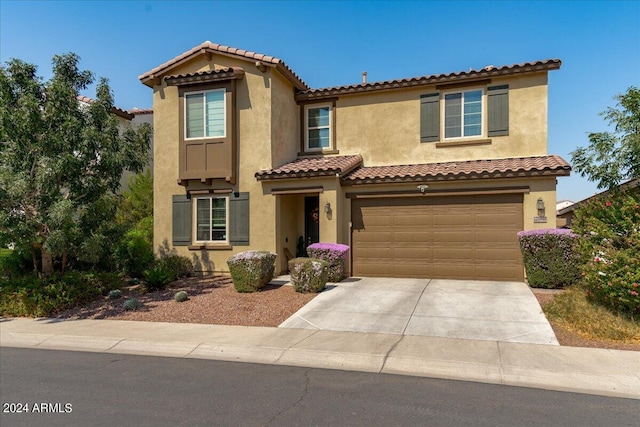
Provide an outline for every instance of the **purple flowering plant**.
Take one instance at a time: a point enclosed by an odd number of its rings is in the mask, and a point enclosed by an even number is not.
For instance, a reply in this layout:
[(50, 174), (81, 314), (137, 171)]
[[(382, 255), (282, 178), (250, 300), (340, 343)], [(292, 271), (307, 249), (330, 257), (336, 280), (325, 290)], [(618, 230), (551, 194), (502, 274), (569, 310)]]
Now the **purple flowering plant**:
[(227, 262), (234, 286), (238, 292), (254, 292), (264, 287), (273, 279), (277, 254), (266, 251), (254, 251), (247, 251), (236, 254), (228, 259)]
[(566, 229), (538, 229), (518, 232), (517, 235), (522, 253), (528, 282), (531, 287), (540, 288), (563, 288), (577, 282), (580, 277), (581, 256), (576, 249), (578, 235)]
[(307, 248), (308, 255), (312, 258), (322, 259), (328, 263), (328, 282), (338, 282), (342, 280), (346, 277), (348, 253), (349, 253), (349, 246), (343, 244), (331, 243), (324, 243), (314, 243)]

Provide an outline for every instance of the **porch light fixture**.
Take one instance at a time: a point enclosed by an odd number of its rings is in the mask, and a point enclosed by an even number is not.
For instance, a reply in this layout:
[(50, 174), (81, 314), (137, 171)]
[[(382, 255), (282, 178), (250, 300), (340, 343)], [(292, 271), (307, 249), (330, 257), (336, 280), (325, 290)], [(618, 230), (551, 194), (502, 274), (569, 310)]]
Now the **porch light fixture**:
[(329, 213), (331, 212), (331, 206), (329, 202), (326, 202), (325, 206), (324, 207), (324, 212), (328, 214)]
[(538, 211), (543, 211), (545, 210), (545, 206), (544, 202), (542, 198), (538, 198), (536, 206)]

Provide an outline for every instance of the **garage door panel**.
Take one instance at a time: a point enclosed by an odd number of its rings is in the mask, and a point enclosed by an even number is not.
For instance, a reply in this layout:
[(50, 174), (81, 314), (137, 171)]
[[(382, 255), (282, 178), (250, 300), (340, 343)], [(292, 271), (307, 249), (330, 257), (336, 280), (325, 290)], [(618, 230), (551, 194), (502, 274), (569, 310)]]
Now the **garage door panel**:
[(500, 230), (495, 229), (491, 230), (484, 230), (475, 232), (475, 238), (477, 243), (482, 244), (487, 244), (500, 245), (500, 247), (508, 246), (512, 246), (515, 237), (517, 240), (516, 232), (513, 230)]
[(364, 276), (380, 276), (496, 280), (523, 280), (523, 267), (516, 233), (523, 228), (522, 194), (510, 195), (371, 199), (354, 200), (352, 207), (352, 218), (354, 225), (352, 240), (353, 274)]
[(454, 230), (452, 231), (434, 231), (433, 234), (433, 240), (432, 240), (434, 244), (441, 243), (466, 243), (474, 241), (475, 233), (471, 230)]
[(461, 248), (453, 247), (449, 248), (445, 247), (438, 247), (433, 250), (433, 256), (435, 263), (443, 260), (456, 261), (464, 261), (474, 259), (474, 249), (470, 248)]
[(417, 260), (422, 263), (426, 263), (428, 259), (432, 259), (433, 255), (432, 249), (428, 248), (420, 247), (409, 247), (406, 246), (402, 247), (395, 247), (392, 251), (394, 261), (395, 260), (398, 262), (403, 262), (403, 260)]
[(473, 224), (473, 217), (468, 213), (463, 214), (458, 212), (452, 213), (434, 214), (433, 220), (433, 224), (436, 226), (452, 227), (459, 226), (469, 226)]
[(414, 231), (395, 231), (393, 234), (393, 243), (399, 244), (410, 243), (418, 243), (422, 244), (432, 242), (431, 232), (412, 230)]

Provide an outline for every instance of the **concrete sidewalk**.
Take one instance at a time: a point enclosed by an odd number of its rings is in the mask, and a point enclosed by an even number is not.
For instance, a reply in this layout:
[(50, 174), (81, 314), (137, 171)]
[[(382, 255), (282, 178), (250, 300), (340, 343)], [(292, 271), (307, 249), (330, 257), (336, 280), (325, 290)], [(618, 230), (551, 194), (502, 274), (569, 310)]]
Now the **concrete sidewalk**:
[(278, 328), (142, 322), (107, 320), (71, 320), (4, 318), (0, 322), (0, 347), (14, 347), (84, 351), (194, 358), (397, 374), (480, 382), (640, 399), (640, 352), (569, 347), (494, 341), (484, 341), (436, 337)]

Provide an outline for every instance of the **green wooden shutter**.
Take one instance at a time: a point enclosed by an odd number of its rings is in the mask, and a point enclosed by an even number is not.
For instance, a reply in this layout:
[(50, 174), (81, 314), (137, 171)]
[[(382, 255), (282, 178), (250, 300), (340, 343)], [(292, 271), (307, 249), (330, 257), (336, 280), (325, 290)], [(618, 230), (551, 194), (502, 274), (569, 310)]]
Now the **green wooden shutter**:
[(191, 224), (192, 220), (191, 213), (191, 200), (185, 195), (173, 195), (172, 212), (172, 225), (173, 223), (172, 240), (174, 246), (183, 246), (191, 244)]
[(509, 135), (509, 112), (508, 85), (499, 85), (501, 86), (488, 87), (488, 137)]
[(421, 95), (420, 99), (421, 103), (420, 115), (421, 137), (421, 142), (426, 142), (439, 141), (440, 137), (440, 110), (439, 103), (440, 93), (432, 93), (430, 94)]
[(229, 224), (229, 239), (231, 245), (245, 246), (249, 245), (250, 216), (249, 205), (249, 192), (243, 193), (232, 193), (229, 198), (230, 207), (229, 208), (230, 215)]

